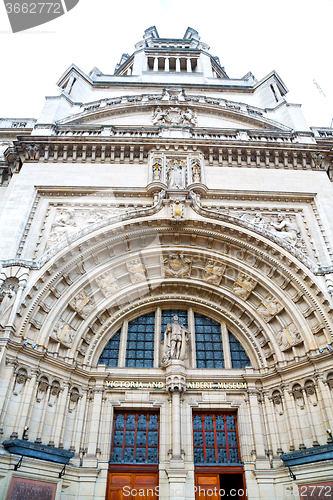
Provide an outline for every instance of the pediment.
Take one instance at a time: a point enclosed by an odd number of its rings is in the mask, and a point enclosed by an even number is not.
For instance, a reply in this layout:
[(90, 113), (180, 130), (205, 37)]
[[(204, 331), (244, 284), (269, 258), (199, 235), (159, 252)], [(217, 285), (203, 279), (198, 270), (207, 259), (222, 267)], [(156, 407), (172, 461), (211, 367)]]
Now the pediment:
[(206, 97), (188, 98), (184, 100), (171, 101), (160, 96), (138, 95), (136, 96), (123, 96), (118, 98), (101, 100), (81, 106), (80, 112), (58, 121), (56, 125), (74, 125), (116, 127), (184, 127), (210, 129), (270, 130), (289, 132), (292, 130), (278, 122), (271, 120), (265, 110), (253, 107), (243, 103), (232, 103), (223, 99), (213, 99)]

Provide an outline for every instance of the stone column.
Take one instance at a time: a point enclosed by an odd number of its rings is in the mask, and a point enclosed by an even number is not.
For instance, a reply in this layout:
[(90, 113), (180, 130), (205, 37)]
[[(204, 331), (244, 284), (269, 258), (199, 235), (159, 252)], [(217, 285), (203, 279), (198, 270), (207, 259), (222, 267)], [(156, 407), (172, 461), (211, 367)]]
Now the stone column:
[(62, 439), (62, 429), (63, 431), (65, 417), (67, 416), (67, 403), (69, 387), (68, 383), (64, 383), (64, 389), (60, 388), (60, 393), (58, 397), (56, 418), (55, 418), (51, 435), (51, 440), (56, 444), (54, 446), (63, 447)]
[(176, 57), (176, 72), (180, 72), (180, 58), (178, 57)]
[(231, 357), (229, 340), (229, 336), (227, 328), (227, 325), (223, 322), (221, 325), (222, 343), (223, 347), (224, 365), (224, 369), (231, 369), (232, 367)]
[(99, 424), (101, 416), (102, 399), (103, 393), (103, 388), (95, 388), (92, 399), (92, 404), (90, 424), (88, 433), (87, 438), (87, 455), (84, 459), (83, 464), (86, 467), (97, 467), (97, 463), (96, 450), (98, 438)]
[(267, 460), (263, 433), (262, 420), (260, 413), (260, 411), (258, 399), (259, 393), (257, 389), (248, 389), (250, 408), (251, 418), (253, 425), (254, 436), (256, 453), (256, 463), (258, 468), (267, 468)]
[(191, 73), (192, 72), (191, 59), (189, 58), (188, 57), (186, 61), (187, 63), (187, 72)]
[(158, 71), (158, 59), (156, 56), (154, 59), (153, 71)]
[(177, 498), (177, 500), (185, 500), (185, 484), (187, 473), (185, 466), (184, 459), (181, 447), (181, 415), (180, 400), (181, 394), (186, 391), (186, 370), (184, 362), (177, 359), (172, 359), (166, 369), (166, 389), (171, 395), (171, 403), (172, 407), (171, 412), (172, 417), (171, 428), (172, 443), (170, 465), (166, 471), (169, 482), (169, 493)]
[(118, 366), (121, 367), (125, 367), (126, 358), (127, 338), (128, 326), (128, 322), (126, 319), (123, 323), (121, 333), (119, 351), (119, 357)]
[(165, 60), (165, 71), (168, 72), (169, 72), (169, 57), (166, 57)]
[(15, 429), (20, 439), (22, 435), (24, 430), (26, 416), (28, 412), (28, 406), (34, 392), (36, 384), (36, 380), (39, 372), (38, 370), (32, 370), (31, 377), (27, 377), (27, 382), (23, 392), (21, 401), (16, 420), (14, 432)]

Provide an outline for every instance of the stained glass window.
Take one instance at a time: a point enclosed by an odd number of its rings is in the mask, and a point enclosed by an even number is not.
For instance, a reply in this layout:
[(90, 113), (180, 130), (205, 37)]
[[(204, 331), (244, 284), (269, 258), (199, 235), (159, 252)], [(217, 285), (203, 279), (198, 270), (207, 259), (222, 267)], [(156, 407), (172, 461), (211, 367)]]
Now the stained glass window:
[(144, 412), (127, 412), (115, 414), (113, 429), (113, 441), (111, 455), (111, 463), (130, 464), (140, 464), (145, 463), (150, 464), (154, 464), (158, 463), (158, 448), (159, 422), (158, 413)]
[(224, 368), (223, 349), (220, 324), (211, 319), (199, 314), (195, 313), (195, 334), (196, 352), (197, 368)]
[(229, 332), (229, 339), (231, 359), (232, 364), (232, 368), (243, 368), (246, 366), (251, 366), (251, 364), (249, 359), (244, 349), (238, 340)]
[(162, 310), (161, 321), (161, 340), (164, 340), (164, 333), (168, 323), (173, 323), (173, 318), (174, 316), (178, 316), (178, 322), (183, 325), (184, 325), (186, 329), (188, 326), (188, 314), (187, 310)]
[(154, 341), (155, 319), (155, 313), (153, 312), (137, 318), (129, 322), (128, 327), (127, 341), (126, 358), (126, 367), (153, 367), (154, 363)]
[(193, 431), (194, 453), (194, 461), (196, 465), (204, 465), (208, 464), (215, 465), (240, 465), (239, 449), (237, 431), (237, 424), (236, 415), (231, 413), (195, 413), (193, 416)]
[(104, 349), (99, 359), (98, 364), (102, 364), (111, 367), (118, 367), (119, 350), (120, 338), (121, 330), (119, 330), (110, 340)]

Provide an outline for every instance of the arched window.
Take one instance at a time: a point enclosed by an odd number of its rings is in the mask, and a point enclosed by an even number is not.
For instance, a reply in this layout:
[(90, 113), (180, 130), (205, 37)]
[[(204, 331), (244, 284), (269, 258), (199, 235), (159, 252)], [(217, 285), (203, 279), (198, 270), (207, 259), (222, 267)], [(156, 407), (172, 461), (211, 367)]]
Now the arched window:
[(213, 320), (202, 315), (195, 313), (195, 336), (196, 350), (197, 368), (224, 368), (224, 364), (223, 349), (221, 331), (221, 325)]
[(150, 313), (137, 318), (129, 322), (128, 327), (127, 341), (126, 358), (126, 367), (154, 367), (154, 341), (155, 319), (155, 313)]
[(251, 366), (250, 360), (249, 359), (244, 349), (238, 340), (229, 332), (229, 340), (231, 359), (232, 364), (232, 368), (245, 368), (245, 366)]

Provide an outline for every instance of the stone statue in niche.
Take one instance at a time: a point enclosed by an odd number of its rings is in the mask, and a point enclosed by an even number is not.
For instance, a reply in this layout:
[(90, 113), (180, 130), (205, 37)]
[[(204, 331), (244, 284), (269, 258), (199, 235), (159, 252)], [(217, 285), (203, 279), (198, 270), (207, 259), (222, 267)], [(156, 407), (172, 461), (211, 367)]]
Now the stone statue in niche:
[(192, 182), (195, 183), (200, 183), (202, 182), (201, 169), (201, 165), (199, 160), (198, 159), (194, 159), (191, 164), (192, 178)]
[(190, 337), (190, 331), (185, 328), (182, 324), (178, 322), (178, 316), (173, 316), (173, 323), (168, 323), (166, 329), (164, 333), (164, 345), (165, 353), (162, 359), (162, 365), (166, 366), (170, 360), (174, 359), (183, 360), (185, 356), (185, 346), (189, 343)]
[(126, 263), (127, 268), (129, 272), (132, 283), (134, 283), (141, 282), (146, 280), (145, 270), (145, 266), (140, 258), (138, 258), (133, 260)]
[(307, 382), (305, 385), (305, 391), (308, 398), (310, 402), (313, 406), (317, 406), (318, 402), (315, 385), (314, 384), (313, 382)]
[(301, 386), (297, 384), (297, 385), (294, 386), (292, 390), (292, 394), (297, 405), (302, 409), (304, 409), (304, 401), (303, 392)]
[(303, 342), (302, 338), (297, 329), (295, 325), (291, 323), (291, 324), (277, 332), (276, 336), (281, 349), (283, 351), (290, 349), (292, 346), (297, 345)]
[(290, 219), (284, 215), (278, 215), (278, 223), (271, 223), (272, 228), (275, 229), (278, 234), (278, 236), (293, 246), (295, 246), (300, 235), (300, 232), (296, 225), (292, 223)]
[(166, 165), (167, 179), (168, 189), (183, 189), (185, 186), (184, 176), (185, 176), (183, 169), (184, 166), (183, 161), (175, 159)]
[(57, 341), (61, 344), (67, 347), (71, 347), (73, 343), (75, 338), (76, 332), (71, 326), (62, 319), (60, 318), (55, 323), (51, 337), (52, 338)]
[(95, 305), (88, 295), (86, 291), (85, 290), (81, 290), (69, 303), (70, 307), (76, 311), (82, 318), (87, 319), (87, 318), (95, 309)]
[(272, 396), (272, 400), (275, 408), (277, 412), (281, 415), (282, 415), (284, 411), (281, 393), (279, 391), (275, 391)]
[(209, 283), (216, 284), (214, 285), (219, 285), (220, 281), (225, 269), (225, 265), (222, 265), (217, 262), (213, 260), (208, 260), (205, 267), (204, 271), (203, 280)]
[(282, 311), (283, 307), (278, 301), (272, 294), (267, 294), (266, 296), (261, 302), (257, 308), (257, 312), (260, 314), (267, 323), (275, 316), (280, 312)]
[(167, 258), (163, 258), (164, 271), (164, 275), (167, 277), (181, 278), (190, 276), (191, 267), (191, 263), (192, 263), (191, 259), (187, 258), (181, 253), (179, 255), (178, 251), (177, 253), (170, 253)]
[(48, 379), (45, 377), (41, 377), (41, 378), (38, 384), (36, 397), (36, 401), (39, 403), (43, 400), (47, 393), (49, 386)]
[(161, 181), (162, 167), (162, 159), (160, 158), (155, 158), (153, 161), (152, 170), (153, 168), (153, 180), (154, 182), (158, 182)]
[(15, 300), (16, 293), (16, 289), (15, 284), (10, 282), (10, 278), (5, 280), (0, 290), (0, 296), (2, 300), (0, 304), (0, 324), (4, 327), (9, 318), (11, 310)]
[(114, 275), (113, 271), (111, 270), (106, 273), (104, 273), (101, 275), (95, 278), (96, 283), (97, 283), (105, 297), (109, 297), (118, 291), (120, 287), (118, 282)]
[(13, 394), (15, 395), (19, 395), (22, 391), (23, 388), (28, 379), (28, 377), (27, 373), (24, 369), (20, 369), (17, 374), (16, 377), (14, 386), (13, 390)]
[(248, 276), (244, 273), (240, 272), (236, 281), (233, 286), (232, 291), (242, 299), (247, 301), (247, 299), (257, 284), (257, 281), (252, 278)]

